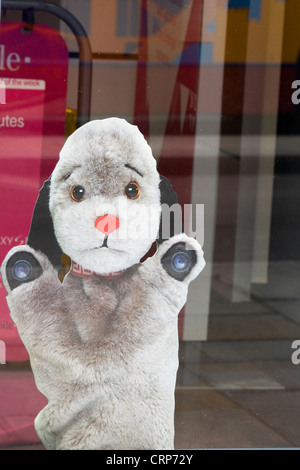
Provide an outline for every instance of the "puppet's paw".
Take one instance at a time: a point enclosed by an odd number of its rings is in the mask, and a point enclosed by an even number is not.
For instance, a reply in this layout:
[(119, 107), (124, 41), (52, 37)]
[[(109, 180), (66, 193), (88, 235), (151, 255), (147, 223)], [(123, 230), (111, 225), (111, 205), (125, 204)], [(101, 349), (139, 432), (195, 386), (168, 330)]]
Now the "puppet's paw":
[(171, 245), (163, 255), (161, 258), (161, 262), (164, 269), (170, 276), (179, 281), (187, 280), (190, 281), (196, 277), (201, 272), (205, 265), (202, 248), (196, 240), (187, 236), (183, 233), (172, 237), (167, 243)]
[(3, 284), (8, 292), (13, 290), (23, 284), (31, 282), (37, 279), (42, 275), (44, 270), (47, 266), (47, 261), (45, 264), (44, 256), (35, 252), (32, 248), (27, 245), (24, 245), (15, 247), (8, 253), (1, 266), (1, 273)]

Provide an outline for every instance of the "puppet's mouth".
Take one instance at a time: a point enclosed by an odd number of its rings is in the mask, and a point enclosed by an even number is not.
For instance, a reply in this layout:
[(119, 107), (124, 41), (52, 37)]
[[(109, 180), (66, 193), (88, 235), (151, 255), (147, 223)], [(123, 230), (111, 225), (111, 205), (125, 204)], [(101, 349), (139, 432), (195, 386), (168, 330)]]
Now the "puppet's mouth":
[(107, 244), (108, 236), (109, 235), (106, 235), (103, 241), (103, 244), (99, 247), (102, 248), (108, 248), (108, 242)]
[(125, 252), (123, 250), (119, 250), (115, 248), (108, 246), (108, 235), (106, 235), (103, 241), (102, 245), (91, 248), (83, 251), (97, 250), (101, 250), (100, 249), (106, 248), (111, 251), (121, 253)]

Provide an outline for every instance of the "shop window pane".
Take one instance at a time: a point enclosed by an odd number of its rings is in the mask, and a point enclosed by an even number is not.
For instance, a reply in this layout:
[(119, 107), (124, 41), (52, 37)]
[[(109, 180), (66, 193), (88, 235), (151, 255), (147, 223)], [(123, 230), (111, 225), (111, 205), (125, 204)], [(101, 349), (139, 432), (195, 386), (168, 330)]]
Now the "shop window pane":
[[(46, 2), (36, 2), (32, 11), (2, 0), (0, 40), (0, 183), (2, 190), (0, 241), (0, 263), (12, 247), (26, 243), (39, 190), (52, 173), (66, 138), (87, 121), (118, 117), (138, 126), (152, 150), (159, 173), (167, 178), (176, 193), (178, 206), (169, 217), (181, 217), (177, 226), (203, 245), (206, 267), (189, 285), (187, 299), (178, 316), (179, 364), (175, 389), (175, 449), (230, 448), (299, 448), (299, 360), (300, 324), (298, 311), (300, 304), (298, 281), (300, 272), (299, 223), (300, 36), (298, 22), (300, 7), (299, 1), (255, 0), (124, 0), (54, 1), (53, 10), (45, 8)], [(34, 380), (34, 365), (11, 316), (5, 300), (6, 290), (1, 282), (0, 291), (0, 449), (45, 449), (33, 426), (34, 419), (47, 402)], [(62, 280), (71, 262), (59, 245), (48, 242), (49, 226), (39, 232), (41, 224), (37, 221), (31, 226), (37, 231), (49, 258)], [(135, 178), (123, 189), (138, 199), (141, 187), (136, 186), (143, 171), (126, 163)], [(73, 201), (89, 192), (80, 182), (73, 181)], [(97, 226), (109, 229), (102, 219), (106, 213), (97, 214)], [(77, 31), (85, 31), (83, 51), (80, 44)], [(161, 345), (162, 326), (157, 325), (157, 345)], [(118, 381), (119, 369), (112, 367), (112, 382)], [(152, 245), (151, 251), (143, 254), (142, 260), (154, 254), (156, 246)], [(159, 379), (147, 393), (154, 395)], [(122, 180), (120, 176), (112, 181), (115, 186)], [(138, 345), (143, 333), (132, 341)], [(113, 328), (111, 324), (104, 334), (110, 334)], [(115, 231), (119, 226), (114, 213)]]

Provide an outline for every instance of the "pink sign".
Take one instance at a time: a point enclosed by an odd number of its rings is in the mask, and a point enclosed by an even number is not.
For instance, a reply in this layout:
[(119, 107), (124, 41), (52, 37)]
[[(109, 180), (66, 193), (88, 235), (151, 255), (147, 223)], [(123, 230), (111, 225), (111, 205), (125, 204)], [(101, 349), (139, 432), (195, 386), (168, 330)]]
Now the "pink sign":
[[(65, 108), (68, 54), (65, 44), (57, 32), (47, 27), (35, 25), (33, 33), (24, 34), (22, 24), (10, 23), (2, 23), (0, 35), (0, 182), (1, 194), (0, 217), (0, 264), (12, 246), (26, 244), (34, 206), (42, 183), (50, 174), (57, 160), (64, 138)], [(28, 354), (20, 339), (16, 328), (10, 317), (5, 298), (7, 294), (1, 281), (0, 284), (0, 340), (6, 345), (6, 361), (18, 361), (28, 359)]]

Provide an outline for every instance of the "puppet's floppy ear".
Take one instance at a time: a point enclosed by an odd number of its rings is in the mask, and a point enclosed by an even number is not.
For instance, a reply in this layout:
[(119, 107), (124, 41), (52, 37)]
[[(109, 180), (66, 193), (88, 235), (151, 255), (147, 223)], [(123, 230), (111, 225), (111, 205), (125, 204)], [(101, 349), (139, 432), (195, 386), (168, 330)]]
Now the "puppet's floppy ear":
[[(156, 241), (159, 246), (162, 242), (183, 231), (182, 220), (178, 220), (178, 216), (179, 212), (169, 210), (173, 205), (177, 205), (178, 201), (176, 193), (172, 187), (171, 184), (167, 178), (161, 175), (160, 176), (160, 182), (159, 187), (161, 195), (161, 201), (162, 211), (159, 230), (158, 237)], [(164, 219), (164, 223), (162, 225), (162, 219)]]
[(38, 250), (44, 253), (55, 268), (59, 269), (61, 266), (61, 259), (62, 251), (57, 241), (54, 231), (53, 223), (49, 208), (49, 197), (51, 180), (51, 176), (44, 184), (42, 188), (40, 189), (38, 198), (34, 210), (32, 218), (30, 230), (27, 244), (33, 248), (33, 249)]

